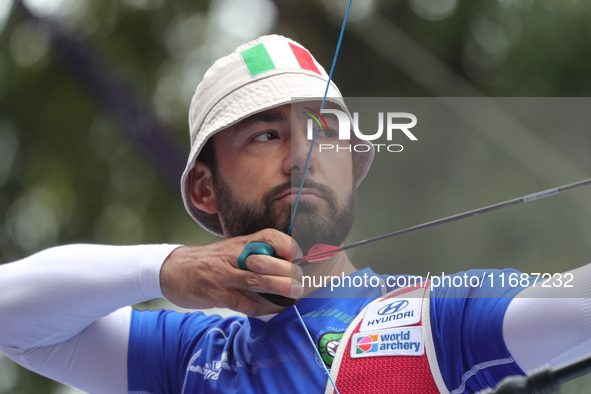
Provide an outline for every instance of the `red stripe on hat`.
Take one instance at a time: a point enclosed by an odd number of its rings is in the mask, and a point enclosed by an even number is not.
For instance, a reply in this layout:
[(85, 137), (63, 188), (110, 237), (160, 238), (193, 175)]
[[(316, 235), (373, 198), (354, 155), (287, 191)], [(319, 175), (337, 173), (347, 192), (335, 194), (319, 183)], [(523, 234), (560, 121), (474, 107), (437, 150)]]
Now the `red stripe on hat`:
[(314, 72), (321, 75), (321, 73), (317, 67), (311, 55), (307, 50), (292, 43), (289, 43), (290, 46), (301, 68), (307, 70)]

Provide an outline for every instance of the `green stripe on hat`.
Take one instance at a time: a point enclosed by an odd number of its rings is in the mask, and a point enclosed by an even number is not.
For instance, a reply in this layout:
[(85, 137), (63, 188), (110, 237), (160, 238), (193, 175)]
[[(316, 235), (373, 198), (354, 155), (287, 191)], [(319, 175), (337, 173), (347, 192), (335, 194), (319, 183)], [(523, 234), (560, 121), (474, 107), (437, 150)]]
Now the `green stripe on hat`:
[(266, 48), (263, 43), (259, 43), (259, 44), (240, 53), (252, 77), (276, 68)]

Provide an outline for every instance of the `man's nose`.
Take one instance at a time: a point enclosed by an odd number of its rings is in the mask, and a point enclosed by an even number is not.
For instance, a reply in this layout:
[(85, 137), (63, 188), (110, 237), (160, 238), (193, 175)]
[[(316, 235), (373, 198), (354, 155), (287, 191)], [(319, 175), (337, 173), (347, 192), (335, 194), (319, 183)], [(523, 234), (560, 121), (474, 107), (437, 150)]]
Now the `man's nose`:
[(307, 175), (314, 175), (316, 168), (315, 155), (313, 151), (310, 155), (310, 151), (311, 141), (308, 141), (304, 122), (303, 126), (296, 125), (292, 125), (291, 140), (291, 153), (289, 158), (284, 165), (284, 171), (290, 175), (303, 174), (306, 167), (307, 169)]

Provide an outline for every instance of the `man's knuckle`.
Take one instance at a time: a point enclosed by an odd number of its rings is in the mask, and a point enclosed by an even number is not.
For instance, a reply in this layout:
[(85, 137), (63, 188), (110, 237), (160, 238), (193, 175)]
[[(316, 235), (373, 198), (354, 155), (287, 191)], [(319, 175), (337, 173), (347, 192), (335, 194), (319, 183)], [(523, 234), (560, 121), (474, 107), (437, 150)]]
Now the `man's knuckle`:
[(251, 273), (247, 275), (246, 280), (246, 284), (250, 287), (257, 287), (261, 284), (261, 280), (260, 276), (254, 273)]
[(262, 241), (266, 243), (271, 243), (276, 240), (277, 236), (277, 234), (276, 230), (270, 229), (265, 229), (260, 232), (261, 239)]

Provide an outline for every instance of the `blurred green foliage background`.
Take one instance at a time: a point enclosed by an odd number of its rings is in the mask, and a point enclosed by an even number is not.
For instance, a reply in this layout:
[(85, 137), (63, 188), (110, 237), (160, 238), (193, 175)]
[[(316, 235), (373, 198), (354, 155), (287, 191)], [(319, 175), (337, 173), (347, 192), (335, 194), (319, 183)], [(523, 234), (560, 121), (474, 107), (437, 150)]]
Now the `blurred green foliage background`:
[[(346, 4), (346, 0), (103, 0), (0, 0), (0, 263), (12, 262), (50, 246), (77, 242), (117, 244), (158, 243), (202, 244), (216, 240), (192, 221), (183, 209), (177, 181), (188, 151), (187, 111), (194, 89), (212, 62), (246, 41), (268, 33), (286, 34), (304, 45), (329, 69)], [(588, 130), (591, 48), (591, 4), (582, 0), (355, 0), (334, 77), (346, 97), (475, 97), (494, 111), (481, 119), (482, 129), (461, 113), (474, 100), (441, 102), (439, 111), (455, 113), (457, 127), (426, 120), (418, 141), (397, 156), (377, 155), (375, 165), (359, 191), (358, 218), (350, 242), (589, 177), (591, 138)], [(512, 267), (527, 272), (561, 272), (587, 263), (590, 257), (591, 219), (590, 192), (583, 190), (353, 251), (350, 256), (359, 267), (368, 265), (382, 273), (449, 273), (476, 267)], [(72, 393), (76, 392), (18, 367), (0, 353), (0, 393)], [(564, 393), (588, 392), (583, 378), (562, 389)], [(436, 99), (419, 102), (425, 108), (435, 108)], [(568, 97), (572, 99), (528, 99), (524, 97)], [(495, 103), (486, 97), (510, 97)]]

